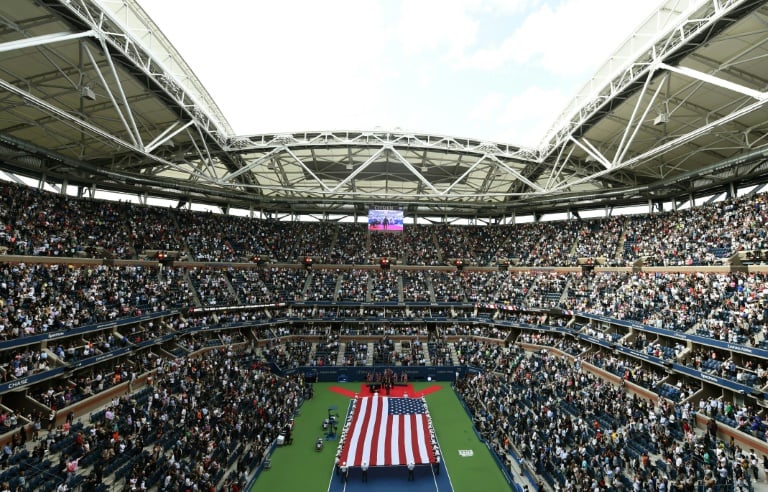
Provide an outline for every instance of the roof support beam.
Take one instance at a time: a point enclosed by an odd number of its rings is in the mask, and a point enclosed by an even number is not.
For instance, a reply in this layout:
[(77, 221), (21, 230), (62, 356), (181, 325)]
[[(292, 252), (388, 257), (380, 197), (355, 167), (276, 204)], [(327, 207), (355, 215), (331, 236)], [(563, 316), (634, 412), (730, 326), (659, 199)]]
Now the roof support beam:
[[(657, 14), (659, 20), (664, 21), (668, 15), (675, 16), (675, 21), (666, 23), (665, 31), (642, 52), (636, 55), (634, 63), (629, 64), (621, 71), (617, 72), (614, 66), (615, 60), (611, 59), (598, 72), (578, 96), (573, 99), (553, 125), (539, 149), (540, 159), (544, 160), (571, 135), (578, 133), (578, 129), (604, 108), (606, 104), (629, 88), (665, 60), (673, 57), (693, 40), (702, 33), (710, 30), (747, 2), (734, 0), (713, 0), (705, 10), (706, 2), (690, 2), (686, 12), (676, 12), (660, 9)], [(630, 36), (629, 44), (635, 38)]]
[(726, 124), (765, 106), (767, 101), (762, 100), (758, 100), (729, 114), (692, 131), (664, 143), (617, 165), (612, 169), (607, 169), (590, 175), (572, 182), (562, 183), (548, 191), (553, 192), (560, 191), (582, 183), (590, 181), (614, 171), (643, 162), (667, 151), (678, 147), (701, 136), (706, 134), (716, 128)]
[(7, 177), (15, 183), (19, 185), (21, 185), (26, 186), (26, 182), (24, 181), (14, 173), (8, 172), (3, 171), (3, 175)]
[(393, 147), (389, 149), (402, 164), (410, 171), (426, 186), (436, 194), (440, 193), (417, 169), (406, 159)]
[[(114, 63), (106, 41), (103, 37), (100, 37), (101, 46), (113, 77), (115, 86), (116, 87), (126, 111), (130, 123), (130, 127), (133, 131), (138, 142), (138, 146), (143, 149), (143, 143), (140, 132), (129, 103), (127, 99), (126, 94), (122, 86), (121, 78)], [(98, 67), (95, 63), (94, 67)]]
[(744, 86), (709, 74), (685, 67), (676, 67), (662, 62), (659, 67), (675, 73), (683, 75), (733, 91), (761, 101), (768, 98), (768, 93), (755, 90)]
[(567, 157), (563, 158), (563, 154), (567, 146), (561, 146), (557, 158), (553, 164), (546, 186), (546, 190), (550, 190), (552, 185), (553, 181), (558, 179), (563, 170), (565, 166), (570, 160), (571, 156), (574, 151), (575, 147), (570, 146)]
[(205, 168), (209, 175), (213, 180), (217, 180), (218, 178), (216, 171), (216, 167), (212, 164), (213, 160), (208, 144), (202, 129), (199, 125), (194, 125), (194, 127), (197, 131), (197, 135), (199, 138), (203, 149), (201, 150), (197, 144), (195, 139), (192, 135), (190, 129), (187, 132), (191, 140), (197, 149), (200, 156), (201, 162), (205, 164)]
[[(200, 82), (195, 76), (184, 60), (135, 2), (94, 2), (90, 0), (66, 0), (65, 4), (70, 13), (94, 30), (104, 49), (114, 53), (116, 51), (131, 61), (162, 88), (168, 97), (175, 101), (187, 114), (208, 136), (221, 145), (225, 144), (225, 135), (231, 135), (233, 131)], [(129, 23), (122, 21), (127, 16), (118, 9), (127, 9), (130, 17), (136, 23)], [(171, 59), (180, 68), (174, 71), (167, 66), (166, 59)], [(178, 75), (184, 78), (177, 82)], [(106, 19), (112, 21), (107, 24)]]
[[(628, 122), (620, 143), (616, 151), (614, 158), (614, 164), (620, 164), (634, 139), (645, 121), (650, 110), (653, 104), (661, 90), (667, 84), (663, 83), (659, 83), (651, 98), (642, 114), (635, 124), (635, 117), (639, 109), (650, 84), (655, 74), (655, 70), (650, 70), (647, 76), (642, 90)], [(632, 131), (631, 138), (629, 135), (630, 129), (635, 125), (634, 131)]]
[(264, 155), (233, 172), (221, 178), (221, 183), (225, 183), (230, 182), (242, 174), (250, 171), (263, 162), (271, 158), (275, 155), (285, 150), (286, 146), (276, 146)]
[[(142, 154), (151, 160), (171, 167), (175, 169), (179, 169), (184, 172), (179, 166), (158, 156), (144, 152), (144, 150), (114, 135), (110, 132), (82, 119), (75, 116), (43, 100), (36, 96), (21, 89), (10, 83), (0, 79), (0, 88), (21, 97), (28, 105), (46, 113), (51, 114), (63, 123), (68, 125), (72, 128), (86, 130), (96, 137), (105, 141), (113, 143), (119, 146)], [(190, 171), (190, 173), (203, 179), (209, 181), (207, 178), (194, 171)], [(118, 176), (119, 173), (112, 173)]]
[(597, 150), (588, 140), (584, 139), (583, 143), (571, 135), (567, 138), (574, 143), (587, 153), (590, 156), (605, 167), (608, 171), (613, 167), (610, 161)]
[(480, 164), (488, 157), (488, 154), (484, 154), (474, 163), (465, 170), (464, 173), (451, 183), (442, 193), (444, 195), (449, 194), (453, 187), (459, 184)]
[(500, 160), (497, 156), (493, 154), (489, 154), (490, 159), (497, 163), (497, 165), (505, 170), (510, 174), (537, 192), (542, 193), (546, 190), (534, 183), (518, 172), (510, 167)]
[(342, 187), (352, 180), (361, 172), (366, 168), (380, 156), (387, 148), (386, 146), (382, 146), (368, 158), (365, 162), (355, 169), (345, 178), (340, 182), (333, 188), (329, 190), (331, 193), (335, 193)]
[[(87, 45), (83, 44), (82, 48), (87, 55), (92, 65), (108, 95), (112, 104), (122, 123), (130, 137), (134, 146), (142, 146), (139, 133), (132, 116), (124, 93), (118, 81), (118, 89), (122, 96), (123, 103), (131, 120), (131, 125), (126, 118), (110, 87), (96, 61), (91, 51)], [(109, 65), (114, 71), (114, 66), (109, 59), (109, 55), (105, 54), (108, 60)], [(117, 76), (114, 79), (119, 80)]]
[(0, 53), (21, 49), (44, 45), (88, 37), (95, 37), (96, 33), (92, 30), (74, 33), (72, 32), (64, 32), (48, 34), (34, 37), (26, 38), (19, 40), (6, 42), (0, 44)]
[(164, 144), (183, 131), (195, 122), (189, 121), (184, 125), (178, 128), (176, 128), (179, 123), (180, 122), (176, 121), (151, 142), (145, 146), (146, 152), (152, 152), (158, 147)]
[(303, 161), (290, 150), (290, 148), (286, 147), (285, 150), (299, 165), (306, 172), (324, 189), (328, 192), (329, 188), (311, 169), (310, 169), (305, 165)]

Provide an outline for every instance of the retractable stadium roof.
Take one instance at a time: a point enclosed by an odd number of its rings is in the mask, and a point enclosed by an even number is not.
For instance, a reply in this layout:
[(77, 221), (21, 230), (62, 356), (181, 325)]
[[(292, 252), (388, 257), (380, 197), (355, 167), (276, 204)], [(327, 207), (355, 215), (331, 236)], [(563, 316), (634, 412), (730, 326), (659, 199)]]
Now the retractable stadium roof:
[(235, 135), (221, 111), (176, 50), (134, 0), (9, 0), (0, 5), (0, 167), (11, 173), (36, 177), (56, 186), (77, 186), (84, 194), (100, 189), (282, 214), (363, 214), (370, 206), (392, 205), (418, 216), (501, 218), (510, 215), (686, 200), (693, 196), (766, 180), (768, 109), (768, 4), (759, 0), (669, 0), (634, 31), (567, 107), (538, 148), (522, 148), (513, 144), (391, 130), (302, 131), (259, 135)]

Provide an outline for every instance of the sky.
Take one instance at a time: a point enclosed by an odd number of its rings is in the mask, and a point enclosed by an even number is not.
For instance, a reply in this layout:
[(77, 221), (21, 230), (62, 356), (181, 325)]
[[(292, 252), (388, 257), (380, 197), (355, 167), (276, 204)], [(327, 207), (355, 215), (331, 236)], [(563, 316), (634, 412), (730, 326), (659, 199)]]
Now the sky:
[(241, 0), (138, 0), (199, 78), (238, 135), (278, 132), (361, 130), (386, 129), (478, 139), (531, 147), (538, 145), (550, 126), (599, 67), (660, 4), (659, 0), (283, 0), (276, 2)]

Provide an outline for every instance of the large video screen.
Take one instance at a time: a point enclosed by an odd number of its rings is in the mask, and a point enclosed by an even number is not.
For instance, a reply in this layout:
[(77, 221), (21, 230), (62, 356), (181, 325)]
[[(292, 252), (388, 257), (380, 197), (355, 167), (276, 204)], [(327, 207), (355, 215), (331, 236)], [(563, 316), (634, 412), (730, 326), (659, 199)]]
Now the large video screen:
[(370, 209), (368, 213), (368, 231), (385, 232), (403, 232), (403, 210), (392, 210)]

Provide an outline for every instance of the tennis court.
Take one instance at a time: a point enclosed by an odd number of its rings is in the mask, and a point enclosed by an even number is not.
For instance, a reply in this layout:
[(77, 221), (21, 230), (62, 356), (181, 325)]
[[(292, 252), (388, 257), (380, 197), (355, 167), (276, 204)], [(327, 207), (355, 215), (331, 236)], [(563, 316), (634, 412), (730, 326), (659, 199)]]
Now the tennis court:
[[(369, 396), (370, 387), (357, 383), (316, 383), (313, 398), (305, 402), (295, 422), (292, 445), (277, 447), (271, 457), (271, 468), (263, 472), (254, 484), (253, 491), (307, 491), (352, 492), (356, 491), (381, 492), (397, 490), (458, 492), (482, 490), (493, 491), (509, 491), (510, 487), (484, 443), (479, 440), (472, 427), (472, 423), (449, 383), (417, 382), (400, 392), (388, 396), (398, 397), (407, 392), (409, 397), (419, 398), (423, 396), (430, 415), (441, 455), (439, 468), (430, 463), (414, 466), (413, 480), (409, 480), (407, 466), (401, 465), (389, 466), (385, 465), (369, 467), (367, 482), (363, 482), (360, 467), (350, 467), (346, 482), (338, 473), (334, 463), (344, 423), (353, 416), (351, 402), (357, 397)], [(334, 408), (338, 416), (338, 432), (329, 434), (324, 422), (328, 419), (329, 409)], [(324, 446), (318, 450), (316, 444), (321, 438)]]

